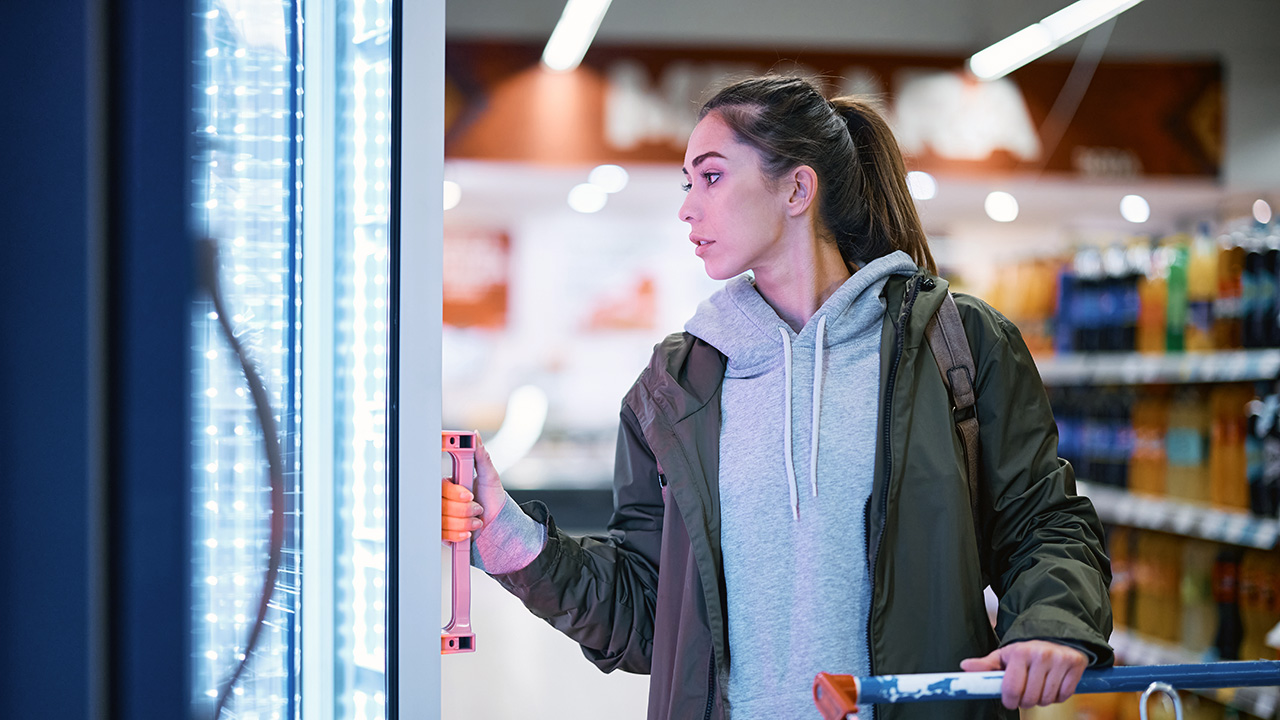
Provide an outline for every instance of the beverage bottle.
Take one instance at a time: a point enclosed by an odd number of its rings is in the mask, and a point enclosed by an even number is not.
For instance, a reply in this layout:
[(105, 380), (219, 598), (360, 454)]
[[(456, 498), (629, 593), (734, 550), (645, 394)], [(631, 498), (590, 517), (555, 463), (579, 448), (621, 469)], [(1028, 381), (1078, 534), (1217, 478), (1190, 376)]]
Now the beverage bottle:
[(1136, 539), (1135, 532), (1124, 526), (1107, 526), (1107, 547), (1110, 554), (1112, 569), (1112, 580), (1109, 590), (1113, 614), (1113, 623), (1116, 628), (1123, 628), (1131, 626), (1133, 621), (1133, 610), (1132, 606), (1136, 596), (1133, 568), (1134, 554), (1131, 546)]
[(1134, 551), (1130, 560), (1130, 566), (1133, 577), (1133, 612), (1131, 622), (1135, 632), (1156, 638), (1160, 631), (1160, 619), (1157, 615), (1158, 611), (1158, 563), (1157, 542), (1155, 534), (1150, 532), (1134, 530), (1136, 537), (1134, 541)]
[(1207, 235), (1207, 228), (1202, 225), (1191, 245), (1188, 276), (1187, 297), (1188, 309), (1185, 344), (1187, 351), (1208, 351), (1214, 349), (1213, 325), (1213, 308), (1217, 293), (1218, 261), (1218, 247)]
[(1094, 474), (1101, 483), (1118, 488), (1127, 488), (1127, 473), (1133, 445), (1130, 415), (1133, 395), (1125, 389), (1111, 388), (1098, 394), (1098, 402), (1095, 408), (1096, 423), (1094, 429), (1092, 464)]
[(1280, 405), (1280, 396), (1272, 393), (1264, 397), (1263, 414), (1260, 421), (1260, 427), (1265, 428), (1265, 434), (1262, 438), (1262, 475), (1255, 512), (1266, 517), (1276, 517), (1280, 508), (1280, 420), (1276, 412)]
[(1246, 478), (1248, 486), (1249, 506), (1251, 513), (1264, 515), (1263, 476), (1264, 469), (1263, 440), (1269, 430), (1269, 420), (1264, 423), (1265, 404), (1260, 396), (1265, 392), (1265, 383), (1259, 383), (1257, 395), (1248, 402), (1247, 409), (1245, 444), (1246, 452)]
[(1069, 353), (1075, 349), (1075, 324), (1073, 320), (1074, 284), (1074, 276), (1069, 265), (1065, 265), (1058, 270), (1056, 282), (1056, 303), (1053, 333), (1054, 350), (1059, 353)]
[(1242, 399), (1241, 386), (1232, 384), (1214, 387), (1209, 395), (1212, 415), (1210, 450), (1210, 501), (1221, 506), (1248, 510), (1248, 488), (1245, 474), (1244, 411), (1247, 400)]
[(1181, 641), (1183, 646), (1199, 654), (1207, 651), (1213, 645), (1217, 622), (1217, 611), (1213, 596), (1213, 567), (1218, 550), (1213, 544), (1194, 540), (1186, 540), (1183, 545), (1182, 570), (1180, 585), (1182, 618)]
[(1247, 660), (1260, 659), (1265, 653), (1265, 635), (1272, 627), (1264, 625), (1267, 613), (1263, 594), (1264, 576), (1268, 568), (1263, 555), (1258, 551), (1247, 549), (1243, 552), (1240, 564), (1240, 590), (1239, 599), (1242, 628), (1241, 659)]
[(1082, 352), (1096, 352), (1102, 349), (1103, 310), (1102, 305), (1102, 282), (1103, 278), (1101, 256), (1096, 248), (1083, 248), (1078, 251), (1074, 260), (1075, 278), (1073, 320), (1076, 331), (1076, 350)]
[(1263, 255), (1262, 248), (1255, 244), (1246, 253), (1241, 274), (1241, 297), (1242, 345), (1246, 348), (1265, 347), (1265, 319), (1262, 313), (1262, 306), (1259, 295), (1261, 288), (1261, 274), (1263, 270)]
[(1113, 486), (1127, 490), (1130, 481), (1128, 471), (1134, 448), (1134, 434), (1132, 422), (1132, 411), (1136, 396), (1132, 390), (1126, 388), (1116, 394), (1116, 404), (1112, 407), (1111, 424), (1112, 451), (1110, 457), (1113, 470)]
[(1222, 493), (1218, 487), (1223, 480), (1224, 450), (1224, 434), (1225, 430), (1222, 420), (1222, 387), (1214, 386), (1209, 389), (1208, 396), (1210, 415), (1208, 455), (1208, 472), (1209, 498), (1213, 503), (1218, 503)]
[(1248, 482), (1248, 462), (1246, 441), (1247, 435), (1247, 417), (1248, 405), (1254, 393), (1248, 384), (1237, 383), (1229, 386), (1231, 391), (1227, 396), (1227, 405), (1224, 411), (1224, 420), (1227, 424), (1225, 439), (1226, 458), (1225, 467), (1227, 481), (1224, 498), (1228, 507), (1248, 511), (1250, 507), (1250, 498)]
[(1126, 312), (1126, 282), (1128, 275), (1128, 263), (1123, 249), (1117, 246), (1111, 246), (1102, 251), (1103, 264), (1101, 278), (1099, 282), (1099, 318), (1100, 330), (1099, 349), (1106, 351), (1121, 351), (1132, 348), (1125, 346)]
[(1153, 432), (1152, 403), (1149, 396), (1141, 392), (1135, 398), (1131, 412), (1133, 439), (1133, 450), (1130, 456), (1128, 472), (1128, 488), (1130, 492), (1140, 494), (1150, 494), (1152, 468), (1150, 446)]
[(1129, 489), (1135, 493), (1161, 496), (1166, 494), (1167, 459), (1166, 454), (1166, 436), (1168, 431), (1169, 405), (1166, 388), (1162, 386), (1153, 386), (1144, 389), (1133, 405), (1133, 448), (1130, 466)]
[(1165, 259), (1168, 254), (1160, 250), (1148, 249), (1145, 271), (1138, 278), (1137, 285), (1139, 308), (1138, 313), (1137, 350), (1144, 353), (1160, 354), (1166, 351), (1166, 316), (1168, 300), (1168, 269)]
[(1144, 242), (1130, 243), (1125, 252), (1125, 261), (1123, 275), (1121, 280), (1119, 321), (1120, 331), (1119, 350), (1129, 352), (1137, 350), (1137, 338), (1141, 311), (1140, 282), (1145, 276), (1147, 266), (1150, 262), (1150, 247)]
[(1239, 660), (1243, 631), (1239, 602), (1240, 564), (1240, 549), (1228, 548), (1220, 551), (1213, 567), (1213, 584), (1214, 598), (1217, 609), (1217, 625), (1214, 642), (1217, 661)]
[(1186, 386), (1177, 391), (1170, 407), (1168, 429), (1166, 436), (1166, 452), (1167, 460), (1166, 489), (1169, 496), (1186, 500), (1208, 500), (1207, 473), (1207, 452), (1209, 421), (1203, 389), (1195, 386)]
[(1277, 296), (1280, 291), (1280, 278), (1276, 277), (1280, 269), (1280, 252), (1275, 243), (1279, 240), (1273, 236), (1268, 236), (1262, 262), (1262, 269), (1258, 276), (1258, 287), (1256, 291), (1256, 300), (1259, 306), (1256, 310), (1260, 322), (1259, 341), (1262, 347), (1280, 347), (1280, 324), (1277, 313), (1280, 308), (1280, 300)]
[(1243, 347), (1242, 297), (1243, 293), (1243, 276), (1245, 257), (1245, 249), (1236, 244), (1218, 246), (1217, 281), (1217, 295), (1213, 302), (1213, 324), (1214, 346), (1219, 349), (1234, 349)]
[(1182, 547), (1184, 540), (1178, 537), (1156, 533), (1154, 537), (1157, 542), (1157, 580), (1155, 588), (1160, 629), (1156, 637), (1175, 643), (1181, 643), (1182, 615), (1181, 580), (1182, 576)]
[(1261, 646), (1259, 657), (1266, 659), (1280, 659), (1280, 650), (1267, 645), (1267, 637), (1271, 629), (1280, 625), (1280, 561), (1275, 552), (1262, 554), (1261, 592), (1260, 609)]
[(1175, 236), (1168, 241), (1164, 248), (1168, 253), (1167, 296), (1166, 316), (1167, 322), (1166, 349), (1170, 352), (1180, 352), (1186, 349), (1186, 329), (1188, 314), (1188, 249), (1184, 236)]
[(1082, 472), (1091, 481), (1104, 485), (1110, 484), (1109, 469), (1106, 457), (1107, 450), (1105, 446), (1107, 439), (1108, 420), (1106, 416), (1107, 397), (1110, 393), (1109, 389), (1100, 388), (1093, 392), (1082, 392), (1077, 397), (1081, 410), (1082, 428), (1081, 443)]

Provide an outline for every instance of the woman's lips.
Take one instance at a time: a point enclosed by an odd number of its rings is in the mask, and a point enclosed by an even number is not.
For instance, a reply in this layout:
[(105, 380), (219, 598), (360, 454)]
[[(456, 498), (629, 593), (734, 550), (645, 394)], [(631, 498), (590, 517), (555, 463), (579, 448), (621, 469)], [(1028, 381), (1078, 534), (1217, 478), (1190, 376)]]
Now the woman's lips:
[(714, 243), (708, 240), (694, 236), (690, 236), (690, 241), (695, 244), (696, 248), (695, 253), (699, 258), (707, 248)]

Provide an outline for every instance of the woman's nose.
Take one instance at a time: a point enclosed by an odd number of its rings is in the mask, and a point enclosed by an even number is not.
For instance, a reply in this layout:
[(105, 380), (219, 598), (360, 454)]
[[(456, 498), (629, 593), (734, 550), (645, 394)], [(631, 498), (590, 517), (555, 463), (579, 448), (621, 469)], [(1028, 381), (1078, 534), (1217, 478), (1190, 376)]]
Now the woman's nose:
[(692, 193), (687, 193), (684, 200), (678, 210), (678, 218), (684, 222), (692, 222), (694, 218), (694, 199)]

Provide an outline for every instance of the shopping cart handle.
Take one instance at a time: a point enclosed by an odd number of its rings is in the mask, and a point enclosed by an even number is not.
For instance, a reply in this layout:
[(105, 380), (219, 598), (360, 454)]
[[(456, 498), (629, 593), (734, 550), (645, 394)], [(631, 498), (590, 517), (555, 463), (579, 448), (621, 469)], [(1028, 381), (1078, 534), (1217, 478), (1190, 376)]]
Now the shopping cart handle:
[[(841, 720), (856, 712), (856, 704), (875, 704), (1000, 698), (1004, 671), (993, 672), (913, 674), (857, 677), (819, 673), (814, 681), (814, 701), (824, 720)], [(1076, 693), (1142, 692), (1153, 682), (1163, 682), (1177, 689), (1209, 689), (1280, 685), (1280, 661), (1246, 661), (1199, 664), (1127, 666), (1085, 671), (1076, 688)]]

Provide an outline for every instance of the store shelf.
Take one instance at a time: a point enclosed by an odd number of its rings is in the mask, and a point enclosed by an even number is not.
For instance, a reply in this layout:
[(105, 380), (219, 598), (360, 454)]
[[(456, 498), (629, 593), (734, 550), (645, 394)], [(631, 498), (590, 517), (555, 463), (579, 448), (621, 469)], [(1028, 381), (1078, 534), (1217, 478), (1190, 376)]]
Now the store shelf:
[[(1126, 665), (1157, 665), (1199, 663), (1206, 662), (1202, 656), (1186, 648), (1140, 635), (1131, 631), (1117, 630), (1111, 635), (1110, 643), (1115, 650), (1117, 661)], [(1199, 690), (1194, 693), (1255, 716), (1267, 719), (1275, 718), (1277, 708), (1280, 704), (1280, 687), (1252, 687), (1233, 689)]]
[(1280, 536), (1280, 520), (1260, 517), (1241, 511), (1236, 511), (1171, 499), (1140, 496), (1113, 488), (1079, 481), (1076, 490), (1082, 495), (1089, 497), (1103, 522), (1170, 533), (1241, 546), (1264, 549), (1274, 549)]
[(1145, 354), (1137, 353), (1073, 353), (1056, 355), (1036, 361), (1044, 384), (1052, 386), (1221, 382), (1269, 380), (1280, 376), (1280, 349), (1260, 349), (1194, 353)]

